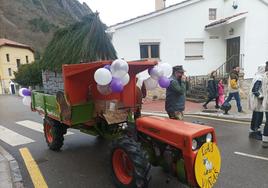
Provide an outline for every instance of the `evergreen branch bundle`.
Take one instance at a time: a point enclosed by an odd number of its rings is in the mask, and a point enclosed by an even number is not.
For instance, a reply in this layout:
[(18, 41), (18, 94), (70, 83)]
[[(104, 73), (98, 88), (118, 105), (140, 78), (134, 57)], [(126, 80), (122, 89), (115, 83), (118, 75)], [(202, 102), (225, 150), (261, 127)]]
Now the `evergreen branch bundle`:
[(57, 71), (61, 71), (62, 64), (77, 64), (83, 62), (95, 61), (102, 60), (111, 60), (116, 59), (116, 52), (107, 33), (105, 31), (105, 26), (100, 20), (97, 14), (91, 14), (84, 17), (81, 21), (74, 24), (66, 28), (58, 30), (55, 34), (52, 40), (48, 45), (46, 49), (43, 57), (41, 61), (45, 70)]

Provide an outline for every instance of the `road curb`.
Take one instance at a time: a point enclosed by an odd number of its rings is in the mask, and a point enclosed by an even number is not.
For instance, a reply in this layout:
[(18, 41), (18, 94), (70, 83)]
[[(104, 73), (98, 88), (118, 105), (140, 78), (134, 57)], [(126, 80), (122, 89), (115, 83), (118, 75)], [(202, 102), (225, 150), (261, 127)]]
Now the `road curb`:
[[(23, 180), (21, 174), (18, 164), (15, 158), (10, 154), (1, 146), (0, 147), (0, 164), (1, 164), (7, 168), (2, 172), (0, 173), (3, 173), (4, 177), (6, 177), (2, 182), (1, 180), (0, 186), (0, 188), (2, 184), (6, 187), (20, 188), (24, 188), (23, 184)], [(2, 161), (1, 159), (2, 157)]]
[[(198, 116), (203, 117), (216, 118), (220, 120), (229, 120), (234, 121), (245, 122), (249, 123), (251, 120), (252, 119), (244, 118), (239, 118), (229, 117), (225, 117), (218, 115), (207, 114), (193, 113), (186, 113), (183, 115), (188, 116)], [(147, 115), (155, 115), (164, 117), (168, 117), (169, 116), (165, 113), (161, 112), (155, 112), (143, 111), (142, 114)], [(226, 116), (228, 116), (227, 114)]]
[(198, 114), (192, 113), (188, 113), (190, 114), (186, 114), (184, 115), (191, 116), (198, 116), (203, 117), (216, 118), (222, 120), (229, 120), (234, 121), (247, 122), (251, 122), (251, 119), (243, 118), (238, 118), (228, 117), (224, 117), (216, 115), (210, 115), (202, 114), (196, 113)]

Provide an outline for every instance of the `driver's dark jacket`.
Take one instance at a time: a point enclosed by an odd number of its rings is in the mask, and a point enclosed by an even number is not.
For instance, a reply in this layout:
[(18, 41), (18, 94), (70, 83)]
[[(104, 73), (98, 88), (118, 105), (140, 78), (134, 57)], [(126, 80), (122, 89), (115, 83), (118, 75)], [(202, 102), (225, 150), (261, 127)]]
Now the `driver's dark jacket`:
[(173, 76), (169, 79), (171, 79), (171, 82), (169, 86), (166, 90), (166, 94), (165, 109), (168, 113), (171, 112), (175, 112), (179, 111), (180, 112), (184, 111), (185, 107), (185, 101), (186, 89), (186, 85), (185, 81), (179, 80), (178, 80)]

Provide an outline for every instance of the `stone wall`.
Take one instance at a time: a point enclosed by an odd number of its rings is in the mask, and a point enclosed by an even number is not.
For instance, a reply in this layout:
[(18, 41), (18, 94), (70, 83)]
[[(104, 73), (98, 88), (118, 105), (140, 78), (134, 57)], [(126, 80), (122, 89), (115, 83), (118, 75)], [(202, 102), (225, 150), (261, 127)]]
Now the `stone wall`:
[(148, 91), (150, 90), (147, 90), (147, 94), (146, 98), (154, 100), (161, 100), (166, 98), (166, 89), (165, 89), (158, 87), (156, 89), (152, 90)]
[(57, 91), (64, 91), (64, 84), (63, 80), (62, 73), (59, 73), (51, 71), (44, 71), (42, 72), (42, 76), (44, 92), (48, 94), (56, 94)]
[(240, 89), (241, 87), (240, 95), (242, 99), (247, 99), (247, 98), (249, 94), (250, 87), (252, 82), (252, 79), (242, 79), (244, 80), (240, 80)]

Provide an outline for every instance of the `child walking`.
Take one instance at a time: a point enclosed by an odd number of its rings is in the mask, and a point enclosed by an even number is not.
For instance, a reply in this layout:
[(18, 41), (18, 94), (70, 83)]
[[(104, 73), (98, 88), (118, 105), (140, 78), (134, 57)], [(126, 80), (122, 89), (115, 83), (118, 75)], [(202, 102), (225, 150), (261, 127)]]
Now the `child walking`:
[(218, 86), (218, 96), (219, 94), (218, 99), (218, 104), (221, 106), (224, 102), (224, 86), (222, 82), (222, 78), (220, 81), (219, 79)]

